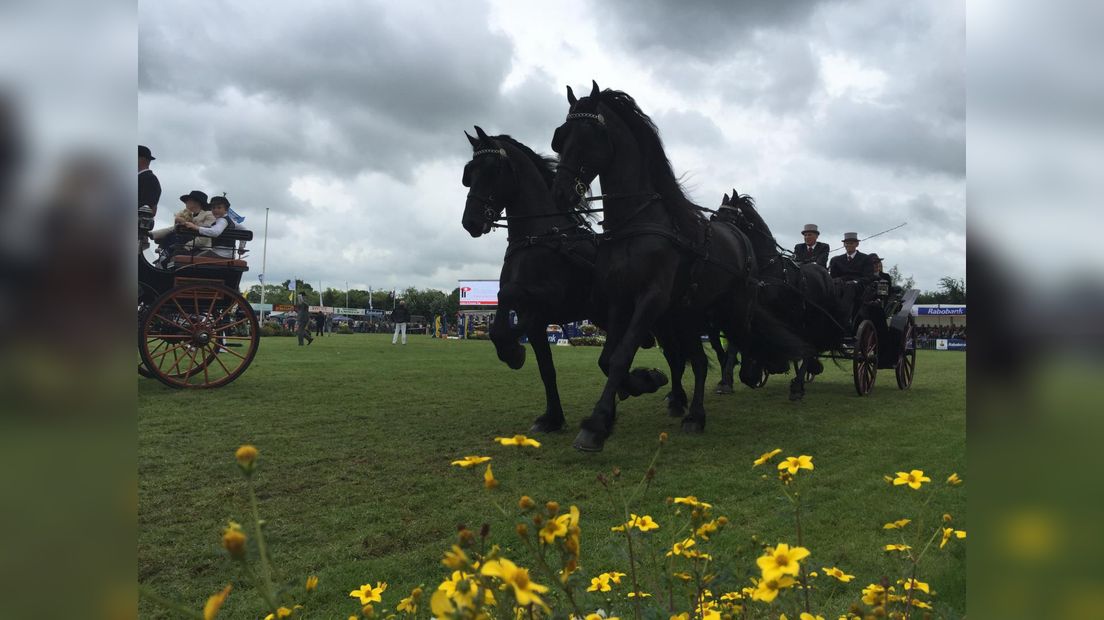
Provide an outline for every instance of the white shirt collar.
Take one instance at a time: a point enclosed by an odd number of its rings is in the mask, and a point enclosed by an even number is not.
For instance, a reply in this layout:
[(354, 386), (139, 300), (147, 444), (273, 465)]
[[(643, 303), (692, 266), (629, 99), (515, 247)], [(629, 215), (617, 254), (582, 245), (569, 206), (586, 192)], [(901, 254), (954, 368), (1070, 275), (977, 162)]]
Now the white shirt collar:
[(845, 255), (850, 259), (853, 259), (856, 254), (857, 254), (857, 249), (855, 253), (849, 253)]
[(145, 172), (152, 172), (152, 169), (147, 168), (139, 171), (138, 172), (139, 175)]

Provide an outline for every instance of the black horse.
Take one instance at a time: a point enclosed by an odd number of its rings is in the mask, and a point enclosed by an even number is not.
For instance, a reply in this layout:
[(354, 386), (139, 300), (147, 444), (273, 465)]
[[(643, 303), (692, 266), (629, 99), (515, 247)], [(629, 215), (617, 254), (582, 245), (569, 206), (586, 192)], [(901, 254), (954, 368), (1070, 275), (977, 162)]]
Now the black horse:
[[(735, 212), (733, 217), (725, 218), (746, 234), (751, 241), (759, 268), (758, 276), (761, 283), (758, 301), (762, 306), (785, 324), (806, 343), (806, 355), (793, 359), (795, 376), (790, 385), (790, 400), (800, 400), (805, 394), (805, 381), (823, 371), (823, 366), (817, 357), (817, 352), (839, 353), (846, 331), (843, 326), (848, 323), (840, 308), (836, 288), (826, 268), (814, 263), (796, 263), (784, 255), (766, 223), (758, 212), (751, 196), (738, 194), (734, 188), (731, 198), (725, 193), (719, 212)], [(746, 359), (741, 369), (741, 381), (750, 385), (760, 380), (755, 361)], [(776, 363), (767, 369), (771, 372), (786, 371)]]
[[(584, 451), (600, 451), (614, 428), (616, 395), (626, 380), (634, 355), (651, 330), (658, 337), (667, 354), (681, 362), (689, 360), (695, 375), (694, 395), (681, 427), (688, 432), (703, 432), (705, 425), (704, 393), (707, 365), (700, 337), (710, 325), (724, 330), (737, 350), (749, 342), (752, 323), (770, 339), (782, 360), (789, 360), (801, 343), (787, 336), (777, 323), (753, 309), (755, 260), (748, 238), (732, 226), (706, 221), (700, 208), (686, 197), (670, 166), (655, 125), (628, 94), (612, 90), (600, 91), (595, 82), (589, 96), (577, 100), (569, 86), (566, 92), (570, 108), (565, 122), (555, 132), (551, 146), (560, 156), (552, 196), (564, 208), (581, 201), (593, 180), (600, 176), (604, 194), (604, 232), (599, 247), (595, 275), (595, 293), (607, 310), (608, 336), (599, 362), (609, 379), (590, 417), (584, 419), (573, 446)], [(672, 383), (678, 386), (680, 363), (672, 364)]]
[[(550, 190), (554, 174), (555, 159), (541, 156), (508, 135), (489, 136), (476, 126), (476, 138), (466, 134), (473, 149), (473, 159), (464, 167), (463, 184), (470, 188), (461, 224), (474, 238), (489, 233), (503, 219), (507, 220), (508, 242), (500, 277), (499, 301), (490, 335), (500, 359), (513, 369), (522, 368), (526, 350), (517, 342), (521, 335), (527, 336), (536, 357), (546, 396), (546, 409), (529, 430), (535, 432), (561, 431), (565, 421), (556, 382), (556, 373), (546, 334), (547, 325), (589, 319), (599, 325), (605, 324), (592, 305), (593, 268), (598, 250), (596, 237), (584, 215), (573, 209), (556, 209)], [(622, 397), (654, 392), (668, 381), (660, 371), (639, 369), (633, 372), (633, 379), (622, 393)], [(517, 324), (511, 324), (510, 311), (517, 315)]]

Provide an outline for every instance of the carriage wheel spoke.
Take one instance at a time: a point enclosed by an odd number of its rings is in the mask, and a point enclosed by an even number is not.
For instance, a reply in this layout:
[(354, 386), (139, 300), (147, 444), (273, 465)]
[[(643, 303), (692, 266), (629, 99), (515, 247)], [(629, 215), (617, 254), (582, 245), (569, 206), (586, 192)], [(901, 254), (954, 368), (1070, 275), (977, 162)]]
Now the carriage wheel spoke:
[(227, 376), (230, 376), (232, 373), (226, 366), (222, 361), (220, 357), (217, 354), (217, 350), (215, 355), (213, 355), (213, 359), (222, 367)]
[(226, 351), (244, 361), (245, 358), (232, 350), (228, 348), (220, 343), (215, 344), (221, 349)]

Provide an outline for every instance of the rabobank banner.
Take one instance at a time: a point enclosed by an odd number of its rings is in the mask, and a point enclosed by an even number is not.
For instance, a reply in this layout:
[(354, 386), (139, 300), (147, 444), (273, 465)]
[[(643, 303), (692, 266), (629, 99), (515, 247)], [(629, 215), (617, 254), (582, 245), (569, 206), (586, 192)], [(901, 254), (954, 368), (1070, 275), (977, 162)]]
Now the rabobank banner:
[(966, 305), (960, 304), (917, 304), (913, 306), (913, 313), (917, 316), (967, 316)]
[(495, 307), (498, 303), (499, 280), (461, 280), (459, 284), (459, 303), (461, 307)]

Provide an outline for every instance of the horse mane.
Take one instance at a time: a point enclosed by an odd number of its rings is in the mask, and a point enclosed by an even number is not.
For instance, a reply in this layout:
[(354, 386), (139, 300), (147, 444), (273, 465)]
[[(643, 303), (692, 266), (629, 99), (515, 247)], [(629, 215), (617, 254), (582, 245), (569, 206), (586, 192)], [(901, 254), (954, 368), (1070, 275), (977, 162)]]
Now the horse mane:
[(606, 89), (597, 95), (598, 101), (605, 104), (614, 111), (627, 126), (639, 145), (646, 168), (668, 212), (678, 229), (695, 240), (700, 239), (706, 222), (701, 208), (688, 198), (682, 185), (674, 173), (665, 151), (657, 128), (651, 118), (642, 111), (631, 96), (621, 91)]
[(749, 238), (756, 249), (756, 254), (771, 255), (777, 254), (777, 242), (769, 227), (756, 208), (754, 198), (746, 194), (737, 194), (734, 189), (730, 204), (739, 210), (750, 227), (758, 230), (762, 234), (755, 234), (756, 231), (750, 231)]
[[(539, 154), (523, 143), (506, 134), (493, 136), (493, 139), (505, 142), (513, 146), (529, 159), (540, 174), (550, 191), (555, 179), (558, 157)], [(572, 215), (581, 219), (595, 219), (592, 214), (576, 213)]]

